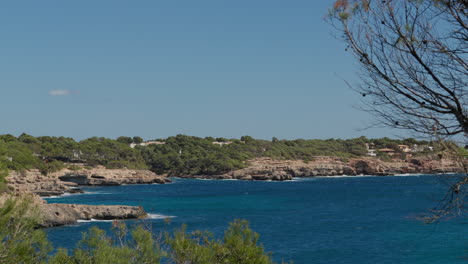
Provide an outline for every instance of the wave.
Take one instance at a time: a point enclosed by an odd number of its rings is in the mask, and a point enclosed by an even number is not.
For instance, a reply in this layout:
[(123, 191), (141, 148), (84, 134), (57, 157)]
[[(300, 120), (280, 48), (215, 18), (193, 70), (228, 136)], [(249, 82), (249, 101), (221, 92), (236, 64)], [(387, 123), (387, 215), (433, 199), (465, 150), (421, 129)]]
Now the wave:
[(177, 216), (171, 216), (159, 214), (156, 214), (148, 213), (148, 217), (146, 218), (151, 219), (161, 219), (174, 218)]
[(404, 174), (384, 175), (362, 175), (364, 174), (358, 175), (347, 175), (327, 176), (316, 176), (313, 178), (356, 178), (375, 177), (413, 177), (426, 176), (430, 176), (439, 175), (437, 174), (414, 174), (406, 173)]
[(68, 196), (78, 195), (89, 194), (87, 193), (64, 193), (60, 195), (52, 196), (42, 197), (43, 199), (47, 199), (62, 198)]
[(283, 181), (286, 182), (296, 182), (309, 181), (314, 180), (315, 177), (293, 177), (292, 180)]
[(89, 220), (77, 220), (78, 223), (82, 223), (97, 222), (112, 222), (115, 220), (103, 220), (95, 219), (91, 219)]
[(113, 193), (105, 192), (90, 192), (86, 191), (82, 193), (66, 193), (59, 195), (43, 197), (41, 198), (46, 199), (52, 199), (61, 198), (69, 196), (82, 195), (108, 195)]
[(381, 177), (383, 176), (371, 175), (338, 175), (334, 176), (316, 176), (313, 178), (355, 178), (372, 177)]
[(406, 173), (404, 174), (396, 174), (392, 176), (399, 177), (403, 177), (418, 176), (434, 176), (430, 174), (414, 174)]

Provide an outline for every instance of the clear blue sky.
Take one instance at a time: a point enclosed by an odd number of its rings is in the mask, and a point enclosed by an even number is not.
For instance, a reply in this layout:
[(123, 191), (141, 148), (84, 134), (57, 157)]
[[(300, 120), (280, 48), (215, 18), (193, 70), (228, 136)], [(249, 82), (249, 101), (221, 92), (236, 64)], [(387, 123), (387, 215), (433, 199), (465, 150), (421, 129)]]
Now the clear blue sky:
[(92, 136), (112, 137), (141, 135), (145, 140), (179, 134), (206, 136), (238, 137), (245, 135), (267, 139), (274, 136), (287, 139), (302, 138), (350, 138), (364, 135), (370, 137), (395, 136), (397, 132), (381, 129), (360, 131), (373, 117), (354, 109), (359, 103), (359, 96), (348, 89), (342, 79), (355, 80), (355, 64), (342, 43), (333, 36), (336, 32), (323, 19), (333, 1), (292, 0), (288, 1), (262, 0), (133, 1), (105, 0), (57, 1), (42, 0), (38, 1), (3, 1), (0, 5), (0, 85), (2, 93), (0, 108), (0, 133), (65, 136), (81, 139)]

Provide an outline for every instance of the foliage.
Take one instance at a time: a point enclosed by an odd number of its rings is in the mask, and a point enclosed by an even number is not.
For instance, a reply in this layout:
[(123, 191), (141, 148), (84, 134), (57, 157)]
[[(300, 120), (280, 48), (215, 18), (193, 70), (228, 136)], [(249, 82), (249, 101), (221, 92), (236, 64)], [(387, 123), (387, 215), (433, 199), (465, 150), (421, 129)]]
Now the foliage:
[[(390, 1), (348, 0), (337, 0), (330, 12), (330, 21), (338, 30), (347, 46), (346, 50), (353, 54), (360, 66), (359, 73), (360, 80), (357, 85), (349, 85), (362, 96), (362, 109), (375, 115), (377, 124), (399, 129), (409, 130), (433, 139), (450, 138), (460, 139), (466, 144), (468, 133), (468, 98), (467, 94), (468, 80), (467, 43), (468, 35), (467, 12), (468, 2), (464, 0)], [(452, 184), (434, 210), (428, 222), (444, 217), (463, 212), (466, 207), (466, 201), (468, 178), (468, 169), (465, 164), (465, 175), (457, 182)], [(449, 155), (463, 159), (461, 163), (467, 163), (463, 151), (443, 143), (433, 147), (439, 158)], [(449, 152), (445, 151), (443, 145), (448, 146)]]
[(250, 229), (247, 221), (243, 220), (236, 220), (230, 224), (226, 231), (222, 240), (216, 240), (212, 238), (211, 233), (196, 231), (188, 235), (184, 226), (180, 229), (175, 231), (173, 237), (167, 238), (170, 249), (169, 255), (173, 262), (178, 264), (187, 263), (209, 264), (214, 263), (226, 263), (239, 264), (248, 263), (265, 264), (274, 263), (271, 258), (271, 254), (265, 252), (262, 245), (258, 245), (259, 239), (259, 235)]
[(65, 166), (63, 162), (57, 160), (53, 160), (49, 162), (44, 162), (40, 163), (39, 168), (39, 169), (43, 175), (47, 175), (49, 173), (55, 172), (65, 168)]
[[(146, 146), (138, 146), (131, 148), (129, 142), (141, 141), (139, 137), (120, 137), (116, 140), (99, 137), (93, 137), (77, 142), (70, 138), (60, 137), (33, 137), (24, 133), (17, 138), (10, 135), (0, 135), (0, 155), (6, 167), (13, 170), (39, 169), (44, 175), (65, 168), (78, 169), (74, 162), (86, 163), (87, 167), (101, 165), (111, 169), (127, 168), (132, 169), (150, 169), (159, 174), (168, 174), (176, 176), (187, 175), (212, 175), (221, 174), (245, 167), (245, 162), (249, 159), (263, 157), (269, 157), (275, 159), (289, 159), (311, 161), (317, 156), (335, 156), (345, 159), (367, 155), (365, 144), (372, 144), (376, 148), (391, 148), (398, 150), (397, 145), (428, 145), (428, 142), (413, 139), (397, 140), (388, 138), (374, 139), (368, 139), (364, 137), (344, 140), (340, 139), (314, 140), (281, 140), (273, 137), (272, 141), (255, 139), (249, 136), (244, 136), (240, 139), (215, 138), (209, 137), (204, 138), (182, 135), (157, 140), (165, 144), (153, 144)], [(224, 145), (214, 144), (220, 142)]]
[(142, 169), (147, 168), (143, 159), (138, 150), (133, 149), (127, 144), (115, 140), (99, 137), (93, 137), (79, 142), (77, 150), (79, 151), (79, 157), (91, 166), (99, 165), (103, 165), (109, 168), (123, 168)]
[(7, 186), (5, 178), (8, 176), (8, 169), (5, 163), (5, 161), (0, 161), (0, 194), (4, 193), (7, 190)]
[(127, 264), (136, 263), (134, 264), (156, 263), (160, 263), (161, 254), (159, 246), (153, 238), (151, 233), (140, 226), (131, 231), (131, 241), (123, 242), (119, 244), (112, 237), (107, 235), (105, 231), (95, 227), (90, 228), (88, 232), (83, 234), (83, 238), (78, 244), (77, 248), (73, 249), (73, 254), (69, 255), (65, 249), (60, 249), (55, 256), (50, 259), (49, 263), (58, 263), (56, 264), (69, 263), (112, 264)]
[(40, 220), (39, 214), (31, 204), (31, 201), (27, 199), (18, 199), (8, 198), (0, 209), (0, 263), (44, 263), (51, 249), (51, 245), (47, 238), (45, 233), (41, 230), (35, 229)]
[(468, 64), (466, 55), (468, 51), (466, 43), (468, 34), (467, 17), (467, 1), (456, 0), (402, 1), (336, 0), (328, 18), (331, 23), (339, 32), (347, 46), (346, 50), (354, 56), (360, 65), (359, 73), (360, 81), (351, 87), (362, 95), (362, 109), (375, 115), (377, 124), (400, 129), (410, 130), (428, 136), (443, 137), (468, 133), (467, 89), (468, 85)]
[(70, 253), (67, 249), (58, 248), (52, 255), (53, 248), (43, 231), (36, 228), (41, 221), (40, 215), (29, 199), (9, 199), (0, 207), (0, 263), (14, 263), (37, 264), (41, 263), (62, 264), (125, 264), (130, 263), (141, 264), (160, 263), (163, 258), (165, 263), (191, 263), (195, 264), (228, 263), (236, 264), (247, 263), (268, 264), (273, 263), (270, 253), (265, 253), (263, 246), (259, 244), (259, 235), (250, 229), (247, 220), (234, 220), (226, 231), (222, 240), (213, 239), (207, 232), (197, 231), (188, 234), (184, 226), (176, 231), (171, 235), (167, 233), (164, 240), (161, 236), (155, 237), (153, 233), (142, 225), (129, 230), (124, 222), (114, 221), (111, 235), (96, 227), (90, 228), (88, 232), (84, 233), (82, 239)]
[(458, 147), (458, 155), (463, 158), (467, 158), (468, 160), (468, 149), (460, 147), (459, 149)]
[[(223, 263), (240, 264), (248, 263), (265, 264), (273, 264), (271, 254), (264, 252), (263, 246), (258, 244), (259, 235), (250, 229), (247, 220), (235, 220), (226, 231), (222, 240), (213, 239), (209, 232), (195, 231), (188, 234), (184, 225), (172, 234), (167, 234), (164, 240), (155, 239), (153, 234), (141, 225), (132, 230), (130, 236), (127, 235), (128, 231), (126, 225), (120, 222), (114, 222), (114, 236), (110, 236), (103, 230), (93, 226), (83, 237), (71, 254), (65, 249), (59, 249), (56, 254), (50, 257), (48, 263), (54, 264), (81, 263), (97, 264), (158, 263), (164, 258), (164, 263), (186, 264), (184, 263), (203, 264)], [(162, 251), (163, 246), (167, 252)]]
[(71, 138), (59, 137), (34, 137), (26, 134), (22, 134), (17, 138), (10, 135), (0, 135), (0, 157), (7, 160), (4, 162), (9, 169), (16, 170), (38, 169), (44, 174), (50, 173), (61, 169), (65, 167), (64, 163), (85, 162), (91, 166), (102, 165), (111, 168), (119, 168), (146, 169), (147, 167), (139, 151), (134, 149), (130, 148), (129, 144), (122, 143), (122, 140), (116, 140), (94, 137), (78, 142)]
[[(151, 145), (147, 147), (143, 147), (137, 148), (141, 151), (144, 158), (151, 169), (158, 173), (169, 173), (173, 175), (187, 175), (206, 174), (206, 175), (223, 173), (232, 170), (243, 167), (243, 161), (252, 156), (247, 153), (243, 153), (234, 148), (230, 145), (222, 146), (214, 145), (211, 140), (182, 135), (178, 135), (175, 137), (170, 137), (165, 140), (165, 144), (159, 145)], [(232, 145), (237, 145), (237, 142)]]

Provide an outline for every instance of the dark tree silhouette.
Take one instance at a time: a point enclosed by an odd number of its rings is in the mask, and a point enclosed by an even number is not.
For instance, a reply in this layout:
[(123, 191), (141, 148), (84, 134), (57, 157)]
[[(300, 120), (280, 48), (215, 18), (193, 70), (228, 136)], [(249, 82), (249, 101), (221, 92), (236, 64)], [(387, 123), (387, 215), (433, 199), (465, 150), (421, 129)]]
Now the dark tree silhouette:
[[(359, 72), (360, 80), (357, 85), (348, 84), (362, 96), (362, 109), (372, 113), (376, 118), (376, 124), (413, 131), (434, 138), (445, 138), (459, 134), (466, 144), (468, 133), (468, 113), (467, 109), (468, 93), (468, 1), (463, 0), (337, 0), (330, 10), (328, 18), (331, 24), (340, 31), (343, 41), (348, 45), (346, 49), (354, 55), (360, 66)], [(463, 174), (454, 184), (453, 180), (446, 195), (425, 220), (431, 222), (442, 217), (458, 215), (464, 210), (466, 203), (468, 176)], [(467, 164), (466, 157), (460, 157), (461, 163)]]
[(407, 129), (428, 135), (434, 135), (440, 137), (468, 133), (467, 89), (468, 81), (467, 42), (468, 38), (467, 1), (439, 0), (417, 1), (391, 0), (356, 0), (352, 1), (340, 0), (335, 2), (329, 17), (332, 24), (341, 31), (343, 39), (348, 45), (347, 49), (356, 57), (360, 65), (360, 84), (351, 86), (362, 95), (363, 109), (374, 114), (379, 124), (401, 129)]

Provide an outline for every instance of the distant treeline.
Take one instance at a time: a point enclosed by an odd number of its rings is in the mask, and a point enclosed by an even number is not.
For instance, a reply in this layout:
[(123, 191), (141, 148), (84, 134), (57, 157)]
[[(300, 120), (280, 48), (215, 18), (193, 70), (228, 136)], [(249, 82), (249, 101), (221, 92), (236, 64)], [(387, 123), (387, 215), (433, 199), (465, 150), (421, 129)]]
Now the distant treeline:
[(66, 166), (70, 168), (79, 168), (72, 163), (84, 163), (88, 166), (102, 165), (108, 168), (149, 169), (157, 173), (175, 175), (219, 174), (244, 167), (246, 160), (259, 157), (270, 157), (276, 159), (292, 159), (310, 161), (317, 156), (336, 156), (344, 159), (367, 155), (366, 143), (376, 149), (389, 148), (399, 151), (398, 145), (431, 145), (426, 141), (419, 141), (411, 138), (402, 140), (386, 138), (376, 139), (368, 139), (364, 137), (344, 140), (340, 139), (315, 140), (280, 140), (276, 138), (269, 140), (255, 139), (249, 136), (244, 136), (239, 139), (213, 138), (209, 137), (201, 138), (192, 136), (180, 135), (156, 140), (145, 146), (140, 145), (144, 140), (140, 137), (121, 137), (114, 139), (93, 137), (80, 141), (76, 141), (72, 138), (43, 136), (39, 137), (23, 134), (18, 137), (8, 135), (0, 135), (0, 167), (4, 167), (14, 170), (39, 169), (44, 174), (62, 169)]

